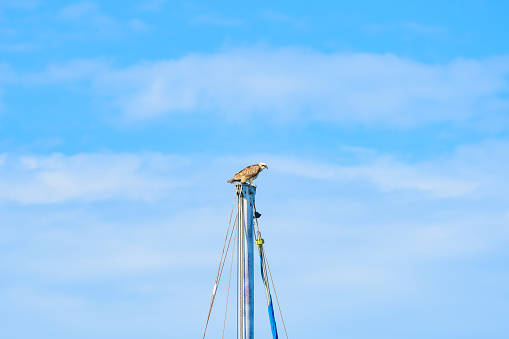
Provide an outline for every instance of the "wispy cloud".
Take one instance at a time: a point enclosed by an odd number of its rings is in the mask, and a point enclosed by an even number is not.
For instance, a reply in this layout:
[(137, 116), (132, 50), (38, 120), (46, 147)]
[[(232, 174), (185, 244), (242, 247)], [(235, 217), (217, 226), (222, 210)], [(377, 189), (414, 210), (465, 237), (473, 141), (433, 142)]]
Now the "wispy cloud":
[(65, 7), (60, 10), (59, 14), (61, 18), (67, 19), (74, 20), (95, 15), (99, 12), (99, 5), (94, 2), (87, 1), (73, 4)]
[(447, 33), (447, 31), (444, 27), (425, 25), (413, 22), (409, 22), (402, 25), (403, 28), (406, 29), (422, 34), (427, 35), (441, 35)]
[(4, 106), (2, 100), (3, 94), (3, 90), (4, 89), (0, 88), (0, 114), (3, 110)]
[(0, 0), (0, 5), (8, 7), (12, 7), (19, 8), (27, 10), (32, 10), (36, 8), (40, 3), (39, 1), (33, 0)]
[(166, 0), (149, 0), (151, 1), (146, 1), (137, 6), (136, 8), (143, 10), (154, 11), (160, 11), (165, 3), (168, 1)]
[(462, 122), (471, 119), (481, 120), (504, 115), (509, 108), (508, 91), (509, 57), (499, 57), (482, 60), (454, 60), (448, 63), (431, 65), (391, 55), (334, 53), (330, 54), (292, 49), (269, 50), (259, 49), (229, 51), (217, 54), (191, 55), (179, 59), (143, 63), (122, 69), (113, 68), (102, 60), (81, 60), (50, 66), (44, 71), (37, 74), (18, 75), (18, 79), (37, 82), (71, 81), (77, 79), (88, 81), (96, 95), (108, 100), (128, 119), (153, 119), (163, 115), (185, 113), (212, 114), (237, 123), (258, 119), (277, 121), (314, 121), (407, 127), (446, 122)]
[(357, 166), (345, 166), (321, 163), (315, 163), (293, 159), (282, 159), (277, 157), (269, 159), (277, 170), (288, 174), (322, 180), (346, 181), (369, 181), (383, 191), (408, 190), (414, 190), (427, 193), (434, 197), (444, 198), (467, 195), (475, 191), (478, 186), (477, 182), (467, 179), (458, 178), (454, 173), (445, 173), (435, 168), (424, 163), (415, 165), (404, 164), (394, 159), (382, 156), (377, 158), (374, 162), (367, 165)]
[[(86, 2), (81, 2), (70, 5), (63, 8), (59, 11), (59, 17), (69, 23), (81, 25), (87, 28), (84, 32), (90, 33), (91, 29), (97, 31), (102, 35), (110, 35), (117, 32), (120, 28), (120, 25), (111, 17), (101, 12), (99, 4), (95, 2), (85, 1)], [(97, 32), (91, 32), (95, 34)]]
[(204, 24), (220, 26), (237, 26), (242, 24), (243, 22), (242, 20), (233, 18), (227, 18), (215, 15), (199, 15), (192, 18), (191, 23), (196, 24)]
[(473, 117), (482, 117), (500, 113), (509, 107), (509, 103), (502, 93), (507, 93), (508, 85), (506, 76), (509, 71), (509, 58), (498, 58), (479, 61), (473, 60), (456, 60), (444, 65), (429, 65), (391, 55), (355, 54), (325, 54), (292, 50), (265, 51), (251, 50), (230, 52), (216, 55), (195, 55), (176, 60), (147, 63), (120, 70), (114, 70), (94, 80), (98, 91), (111, 97), (126, 116), (139, 119), (153, 118), (165, 114), (197, 111), (218, 114), (232, 121), (266, 118), (284, 120), (326, 121), (338, 123), (348, 122), (397, 126), (409, 126), (448, 121), (463, 121)]
[(285, 24), (293, 27), (300, 30), (307, 28), (307, 25), (306, 20), (286, 15), (273, 11), (262, 11), (261, 16), (265, 19), (274, 22)]
[(133, 19), (128, 22), (128, 25), (132, 30), (140, 32), (145, 32), (150, 31), (150, 26), (144, 21), (140, 19)]
[(509, 164), (505, 157), (509, 150), (509, 143), (502, 141), (491, 141), (476, 145), (459, 147), (452, 156), (426, 160), (415, 163), (404, 162), (388, 155), (375, 153), (363, 156), (360, 164), (346, 165), (285, 156), (281, 154), (268, 154), (252, 156), (248, 159), (241, 157), (224, 157), (206, 160), (216, 168), (213, 175), (199, 164), (204, 160), (197, 161), (194, 165), (185, 157), (157, 154), (80, 154), (69, 156), (58, 154), (46, 156), (17, 156), (4, 154), (0, 159), (0, 199), (26, 204), (59, 203), (69, 201), (91, 201), (115, 199), (142, 200), (157, 200), (182, 189), (183, 185), (189, 185), (202, 179), (223, 181), (227, 179), (227, 166), (239, 167), (252, 162), (254, 157), (268, 163), (272, 173), (281, 179), (294, 177), (339, 183), (369, 184), (381, 192), (405, 191), (422, 193), (428, 199), (440, 199), (464, 197), (476, 199), (482, 197), (501, 198), (508, 187), (506, 183)]
[[(55, 154), (48, 156), (4, 156), (0, 169), (2, 174), (0, 199), (14, 201), (26, 204), (56, 203), (74, 200), (88, 201), (112, 199), (117, 198), (135, 200), (152, 200), (171, 189), (184, 184), (181, 179), (179, 182), (167, 178), (163, 173), (174, 167), (177, 157), (154, 154), (135, 155), (131, 154), (80, 154), (69, 156)], [(178, 158), (181, 163), (185, 158)]]
[(17, 42), (19, 43), (8, 43), (0, 44), (0, 50), (10, 52), (23, 52), (33, 50), (36, 46), (35, 44), (31, 43), (21, 42)]
[(388, 25), (381, 25), (373, 24), (365, 26), (364, 29), (367, 33), (374, 34), (384, 33), (389, 32), (396, 32), (405, 36), (408, 36), (408, 32), (419, 36), (430, 36), (436, 37), (443, 36), (447, 34), (447, 29), (443, 27), (438, 26), (426, 25), (415, 22), (406, 22), (404, 23), (395, 23)]
[(66, 83), (85, 82), (90, 83), (91, 80), (97, 78), (102, 73), (110, 71), (110, 61), (106, 59), (76, 59), (68, 62), (57, 64), (49, 64), (44, 71), (35, 73), (20, 73), (8, 64), (0, 64), (0, 83), (8, 85), (12, 84), (28, 86), (42, 86), (52, 84)]
[[(361, 164), (355, 165), (344, 165), (336, 163), (328, 163), (315, 160), (267, 154), (256, 156), (269, 164), (271, 170), (279, 173), (286, 178), (297, 177), (326, 181), (368, 183), (373, 185), (383, 192), (405, 191), (420, 192), (431, 198), (439, 199), (465, 197), (476, 199), (480, 197), (504, 198), (504, 190), (509, 188), (506, 183), (509, 171), (509, 162), (504, 155), (509, 153), (509, 143), (502, 140), (493, 140), (477, 144), (458, 147), (452, 156), (434, 158), (412, 163), (406, 162), (386, 154), (379, 154), (374, 151), (361, 149), (360, 160)], [(239, 164), (250, 163), (253, 159), (240, 158), (236, 160)]]

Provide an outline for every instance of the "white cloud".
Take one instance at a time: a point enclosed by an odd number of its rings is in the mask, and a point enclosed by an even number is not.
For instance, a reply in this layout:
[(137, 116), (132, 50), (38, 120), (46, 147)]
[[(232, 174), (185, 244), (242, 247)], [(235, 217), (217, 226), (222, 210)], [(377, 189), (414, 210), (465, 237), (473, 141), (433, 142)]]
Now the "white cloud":
[(305, 30), (308, 26), (305, 19), (293, 17), (286, 15), (274, 11), (266, 10), (268, 11), (263, 11), (261, 14), (262, 17), (270, 21), (274, 22), (288, 25), (296, 29), (301, 30)]
[(424, 162), (418, 164), (410, 165), (388, 158), (381, 157), (374, 163), (367, 166), (361, 166), (353, 170), (355, 176), (367, 177), (368, 179), (385, 191), (391, 191), (401, 189), (412, 189), (427, 192), (434, 196), (441, 197), (454, 197), (468, 194), (473, 192), (478, 186), (477, 182), (473, 181), (468, 178), (458, 177), (456, 173), (440, 169), (441, 164), (429, 163)]
[(102, 13), (99, 6), (96, 2), (86, 1), (84, 2), (76, 3), (62, 8), (59, 12), (59, 17), (69, 23), (81, 25), (84, 29), (76, 36), (83, 37), (90, 36), (99, 37), (110, 36), (119, 32), (121, 26), (111, 17)]
[(3, 90), (4, 89), (0, 88), (0, 112), (4, 111), (3, 110), (4, 104), (3, 106), (2, 98), (3, 94)]
[(36, 46), (36, 45), (32, 43), (20, 42), (18, 43), (8, 43), (0, 44), (0, 50), (6, 51), (9, 52), (21, 52), (33, 50)]
[[(181, 189), (192, 194), (182, 205), (162, 203), (141, 204), (120, 199), (113, 203), (30, 206), (9, 203), (0, 215), (2, 228), (0, 266), (9, 278), (0, 292), (10, 307), (44, 316), (47, 303), (54, 312), (49, 316), (56, 324), (69, 323), (66, 314), (80, 315), (74, 323), (75, 328), (90, 328), (88, 320), (123, 312), (122, 316), (138, 320), (139, 309), (145, 309), (149, 319), (162, 311), (142, 302), (164, 299), (165, 311), (174, 316), (185, 298), (186, 307), (196, 310), (207, 306), (231, 206), (231, 199), (225, 204), (218, 195), (210, 199), (210, 192), (217, 192), (215, 187), (197, 194), (195, 189), (207, 180), (214, 186), (221, 171), (235, 163), (246, 165), (246, 158), (214, 159), (201, 166), (178, 157), (155, 154), (92, 154), (36, 156), (4, 155), (0, 157), (1, 197), (25, 203), (38, 202), (19, 195), (13, 188), (30, 188), (36, 197), (46, 193), (44, 202), (74, 200), (85, 201), (123, 197), (137, 199), (139, 191), (156, 197), (175, 181), (192, 177), (198, 185)], [(418, 190), (447, 197), (456, 186), (448, 186), (449, 179), (476, 184), (474, 192), (491, 193), (494, 185), (506, 196), (508, 142), (490, 141), (475, 145), (459, 147), (453, 155), (412, 164), (367, 150), (347, 146), (347, 151), (360, 152), (363, 164), (349, 166), (300, 160), (282, 156), (265, 155), (270, 168), (259, 181), (258, 207), (263, 208), (260, 223), (282, 306), (288, 310), (290, 319), (298, 316), (296, 300), (305, 305), (313, 305), (319, 298), (328, 298), (331, 313), (385, 309), (399, 298), (418, 304), (423, 301), (422, 291), (433, 289), (432, 297), (437, 300), (457, 288), (458, 276), (472, 276), (480, 271), (469, 265), (469, 260), (498, 260), (498, 253), (506, 248), (509, 237), (506, 204), (491, 204), (493, 196), (479, 196), (475, 199), (435, 200), (411, 191), (411, 199), (393, 199), (393, 195), (374, 190), (360, 194), (350, 194), (359, 187), (356, 182), (373, 182), (377, 188)], [(292, 182), (293, 173), (297, 179), (308, 178), (327, 181), (325, 186), (300, 180), (297, 190), (308, 194), (292, 195), (290, 184), (284, 189), (265, 186), (269, 177)], [(167, 331), (187, 330), (203, 320), (183, 315), (183, 321)], [(43, 181), (42, 173), (54, 173), (55, 177), (74, 178), (68, 186)], [(445, 180), (444, 186), (421, 187), (420, 183), (429, 179)], [(318, 187), (328, 186), (331, 191), (317, 197), (312, 191)], [(396, 174), (376, 176), (377, 168), (384, 167)], [(220, 296), (225, 297), (227, 269), (220, 286)], [(477, 283), (467, 279), (466, 289), (480, 287)], [(354, 185), (347, 190), (341, 189), (342, 179)], [(271, 190), (286, 191), (275, 197), (267, 194)], [(303, 288), (316, 291), (301, 298)], [(218, 185), (234, 193), (223, 180)], [(92, 186), (89, 191), (74, 186), (86, 186)], [(483, 269), (483, 274), (497, 269)], [(61, 195), (62, 186), (69, 192)], [(406, 183), (398, 183), (401, 175)]]
[(206, 24), (220, 26), (237, 26), (243, 23), (243, 21), (239, 19), (231, 18), (227, 18), (215, 15), (198, 15), (193, 18), (191, 22), (194, 24)]
[(39, 1), (29, 0), (0, 0), (0, 5), (5, 6), (20, 8), (26, 10), (32, 10), (34, 9), (40, 4)]
[(121, 198), (139, 200), (150, 200), (184, 183), (167, 178), (168, 172), (177, 167), (179, 163), (185, 162), (185, 158), (148, 153), (139, 155), (131, 154), (80, 154), (69, 156), (58, 154), (47, 156), (4, 156), (0, 169), (2, 176), (0, 180), (0, 198), (27, 204), (42, 203), (57, 203), (72, 200), (81, 200), (88, 201)]
[(107, 60), (101, 59), (78, 59), (60, 64), (49, 64), (44, 71), (40, 73), (26, 74), (19, 75), (15, 77), (15, 81), (27, 85), (36, 85), (53, 84), (65, 82), (74, 82), (89, 81), (92, 79), (109, 70), (109, 65)]
[(373, 24), (365, 26), (364, 29), (367, 33), (374, 34), (390, 32), (395, 32), (402, 35), (407, 38), (411, 35), (433, 36), (438, 37), (447, 35), (447, 30), (445, 27), (425, 25), (419, 23), (413, 22), (406, 22), (404, 23), (397, 23), (385, 25), (381, 25)]
[(19, 76), (16, 72), (13, 67), (6, 63), (0, 63), (0, 83), (5, 84), (11, 83), (17, 80)]
[(49, 310), (58, 311), (73, 309), (79, 306), (83, 306), (84, 301), (77, 298), (60, 294), (41, 293), (40, 291), (36, 291), (32, 288), (27, 286), (18, 286), (13, 288), (8, 289), (2, 293), (4, 298), (9, 299), (14, 299), (28, 309), (38, 309), (41, 311), (48, 312)]
[(441, 27), (425, 25), (413, 22), (409, 22), (402, 25), (402, 28), (410, 30), (420, 34), (427, 35), (441, 35), (446, 33), (447, 31), (445, 28)]
[(128, 26), (133, 30), (135, 31), (144, 32), (150, 31), (150, 27), (147, 23), (140, 19), (133, 19), (128, 22)]
[(137, 8), (143, 10), (156, 11), (160, 11), (165, 3), (168, 1), (166, 0), (149, 0), (151, 1), (146, 1), (139, 5)]
[(329, 181), (346, 182), (369, 182), (384, 192), (403, 190), (420, 191), (432, 198), (442, 198), (492, 196), (502, 197), (504, 190), (508, 188), (507, 182), (509, 170), (509, 162), (505, 155), (509, 153), (509, 142), (502, 140), (492, 140), (477, 144), (458, 147), (452, 155), (434, 158), (412, 163), (405, 162), (385, 154), (379, 154), (372, 150), (358, 149), (354, 147), (347, 147), (346, 151), (354, 151), (358, 153), (359, 165), (343, 165), (336, 163), (330, 163), (309, 159), (290, 157), (282, 155), (262, 154), (248, 158), (239, 158), (232, 160), (239, 164), (251, 163), (255, 158), (261, 159), (269, 165), (269, 169), (287, 177), (292, 176)]
[(94, 2), (87, 1), (73, 4), (65, 7), (61, 9), (59, 13), (61, 17), (67, 19), (74, 20), (89, 16), (95, 14), (99, 12), (99, 8), (98, 4)]
[(329, 54), (293, 49), (267, 50), (253, 48), (206, 55), (190, 55), (178, 59), (143, 63), (122, 69), (115, 69), (103, 60), (78, 60), (50, 66), (41, 73), (17, 75), (17, 79), (26, 83), (52, 83), (60, 81), (89, 81), (96, 95), (106, 100), (130, 119), (150, 119), (169, 114), (191, 113), (216, 115), (228, 121), (240, 123), (255, 119), (278, 121), (314, 121), (407, 127), (444, 122), (460, 122), (504, 117), (509, 107), (508, 94), (509, 57), (501, 57), (479, 60), (454, 60), (448, 63), (431, 65), (391, 55), (336, 53)]
[[(192, 183), (225, 180), (229, 174), (227, 167), (238, 169), (256, 159), (261, 159), (269, 164), (270, 171), (276, 179), (281, 178), (287, 179), (293, 176), (340, 183), (369, 183), (381, 192), (406, 191), (422, 192), (429, 198), (448, 198), (467, 197), (475, 199), (481, 197), (503, 197), (508, 187), (509, 162), (505, 156), (509, 151), (509, 142), (498, 140), (493, 140), (474, 145), (459, 147), (452, 155), (411, 163), (405, 162), (384, 154), (378, 154), (373, 151), (361, 149), (359, 164), (345, 165), (283, 155), (261, 154), (244, 157), (222, 157), (214, 159), (188, 159), (183, 157), (153, 153), (131, 154), (98, 153), (67, 156), (59, 154), (44, 156), (17, 156), (6, 154), (0, 155), (0, 198), (25, 204), (56, 203), (72, 200), (91, 201), (121, 198), (133, 200), (155, 200)], [(356, 147), (348, 147), (346, 152), (359, 151)], [(211, 165), (215, 168), (214, 173), (208, 173)]]
[(97, 77), (102, 73), (110, 71), (110, 62), (105, 59), (76, 59), (68, 62), (57, 64), (49, 64), (42, 72), (32, 73), (20, 73), (10, 65), (6, 63), (0, 63), (0, 84), (8, 86), (13, 84), (27, 86), (41, 86), (65, 83), (88, 82)]
[(504, 112), (509, 106), (508, 100), (499, 95), (507, 92), (508, 84), (506, 77), (509, 72), (509, 58), (497, 58), (479, 61), (473, 60), (457, 60), (441, 65), (429, 65), (391, 55), (357, 54), (327, 54), (289, 49), (273, 51), (251, 49), (212, 55), (192, 55), (176, 60), (145, 63), (120, 70), (113, 70), (96, 79), (94, 84), (97, 91), (108, 95), (127, 116), (142, 119), (151, 118), (166, 114), (189, 112), (204, 112), (220, 115), (233, 121), (264, 118), (283, 120), (299, 119), (319, 121), (368, 123), (404, 126), (449, 121), (458, 121)]

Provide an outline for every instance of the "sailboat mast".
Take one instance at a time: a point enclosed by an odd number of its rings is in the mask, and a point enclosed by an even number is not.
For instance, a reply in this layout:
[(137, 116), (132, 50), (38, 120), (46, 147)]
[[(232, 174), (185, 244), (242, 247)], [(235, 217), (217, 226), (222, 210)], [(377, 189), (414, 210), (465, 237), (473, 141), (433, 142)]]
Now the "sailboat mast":
[(254, 234), (253, 230), (254, 222), (254, 214), (253, 209), (256, 191), (256, 188), (248, 183), (236, 183), (236, 192), (238, 199), (238, 240), (238, 316), (238, 339), (254, 339), (254, 254), (253, 250), (254, 244)]

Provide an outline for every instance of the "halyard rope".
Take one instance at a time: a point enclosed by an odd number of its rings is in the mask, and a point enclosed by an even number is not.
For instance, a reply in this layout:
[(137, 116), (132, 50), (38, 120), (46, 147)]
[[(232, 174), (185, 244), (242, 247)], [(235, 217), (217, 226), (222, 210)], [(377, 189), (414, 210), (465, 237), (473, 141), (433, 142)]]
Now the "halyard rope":
[(272, 277), (266, 254), (265, 249), (263, 250), (264, 254), (265, 260), (269, 273), (269, 274), (274, 291), (278, 307), (281, 316), (282, 324), (283, 322), (283, 327), (285, 331), (286, 338), (288, 339), (288, 337), (282, 313), (279, 303), (276, 290)]
[[(282, 322), (286, 337), (288, 339), (288, 337), (281, 309), (279, 303), (275, 286), (273, 281), (268, 262), (267, 256), (265, 250), (265, 249), (262, 245), (263, 257), (264, 259), (267, 267), (274, 292), (275, 296)], [(254, 201), (253, 203), (253, 216), (256, 223), (257, 228), (258, 232), (260, 232), (258, 222), (256, 216), (256, 207)], [(255, 237), (256, 239), (256, 234)]]

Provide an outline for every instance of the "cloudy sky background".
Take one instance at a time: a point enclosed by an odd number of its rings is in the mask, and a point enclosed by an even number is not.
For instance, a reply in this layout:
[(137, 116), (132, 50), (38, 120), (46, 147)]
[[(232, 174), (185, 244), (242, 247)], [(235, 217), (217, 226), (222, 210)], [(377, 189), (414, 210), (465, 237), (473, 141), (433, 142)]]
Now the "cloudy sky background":
[[(509, 78), (508, 3), (504, 1), (363, 1), (357, 2), (323, 1), (319, 3), (264, 1), (248, 3), (158, 0), (86, 1), (0, 0), (0, 283), (0, 337), (36, 339), (201, 338), (235, 189), (225, 181), (246, 165), (263, 161), (270, 167), (257, 180), (257, 208), (263, 215), (260, 224), (290, 338), (495, 338), (509, 336), (509, 182)], [(270, 330), (260, 278), (256, 276), (256, 337), (269, 337)], [(223, 275), (207, 338), (221, 335), (228, 274)], [(235, 337), (234, 301), (226, 334)]]

